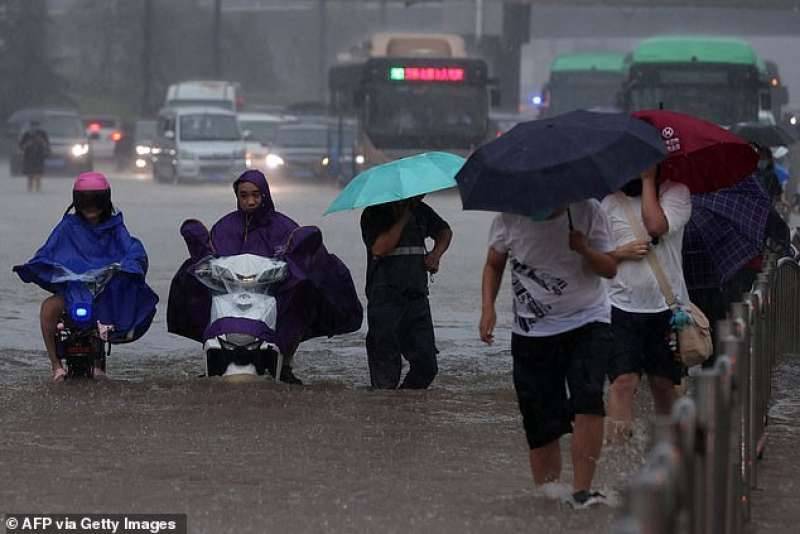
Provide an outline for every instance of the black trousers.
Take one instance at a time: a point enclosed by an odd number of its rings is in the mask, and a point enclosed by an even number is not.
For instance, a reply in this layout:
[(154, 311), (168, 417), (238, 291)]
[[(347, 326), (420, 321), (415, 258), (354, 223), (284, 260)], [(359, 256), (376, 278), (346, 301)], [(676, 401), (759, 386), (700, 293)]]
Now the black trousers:
[[(370, 292), (367, 309), (368, 329), (366, 343), (371, 382), (372, 387), (378, 389), (394, 389), (398, 387), (410, 389), (425, 389), (430, 385), (438, 372), (437, 356), (432, 320), (427, 296), (410, 296), (386, 289), (380, 288)], [(401, 385), (402, 356), (409, 362), (410, 368)]]

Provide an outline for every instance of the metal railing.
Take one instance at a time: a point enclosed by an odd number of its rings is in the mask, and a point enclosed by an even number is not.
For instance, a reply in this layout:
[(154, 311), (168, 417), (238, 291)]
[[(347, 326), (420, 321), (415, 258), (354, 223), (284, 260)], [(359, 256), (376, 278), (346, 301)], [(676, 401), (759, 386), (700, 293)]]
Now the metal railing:
[(758, 461), (765, 446), (768, 405), (771, 393), (771, 376), (778, 354), (800, 353), (800, 265), (798, 256), (779, 258), (772, 254), (765, 259), (763, 271), (758, 276), (751, 291), (743, 296), (742, 302), (731, 304), (727, 320), (719, 321), (716, 329), (717, 359), (713, 368), (701, 370), (695, 377), (695, 398), (684, 397), (675, 402), (670, 416), (656, 419), (652, 439), (653, 445), (644, 465), (627, 488), (621, 515), (612, 525), (611, 534), (739, 534), (750, 517), (752, 491), (758, 484)]

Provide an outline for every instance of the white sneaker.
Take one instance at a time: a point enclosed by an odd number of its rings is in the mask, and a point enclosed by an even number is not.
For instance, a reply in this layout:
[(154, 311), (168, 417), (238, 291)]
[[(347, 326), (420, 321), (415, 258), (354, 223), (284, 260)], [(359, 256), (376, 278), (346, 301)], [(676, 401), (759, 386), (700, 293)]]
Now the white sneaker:
[(568, 502), (576, 510), (589, 508), (596, 505), (601, 505), (610, 506), (610, 500), (603, 494), (597, 491), (585, 490), (573, 493)]

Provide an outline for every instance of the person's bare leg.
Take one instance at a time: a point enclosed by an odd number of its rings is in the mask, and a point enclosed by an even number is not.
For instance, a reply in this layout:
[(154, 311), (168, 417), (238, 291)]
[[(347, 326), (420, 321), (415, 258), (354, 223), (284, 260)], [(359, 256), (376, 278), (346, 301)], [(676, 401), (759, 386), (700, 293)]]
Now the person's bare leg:
[(541, 447), (530, 450), (530, 466), (535, 485), (539, 486), (547, 483), (559, 481), (560, 477), (562, 464), (559, 440), (557, 439)]
[(34, 174), (33, 180), (34, 178), (34, 191), (36, 192), (40, 192), (41, 190), (41, 186), (42, 176), (39, 174), (35, 175)]
[(664, 377), (652, 376), (648, 376), (648, 380), (654, 401), (654, 410), (657, 415), (669, 415), (673, 404), (678, 397), (678, 393), (672, 380)]
[(34, 188), (34, 175), (27, 175), (27, 190), (28, 192), (32, 192), (34, 191), (33, 186)]
[(613, 443), (619, 443), (632, 436), (633, 418), (633, 400), (640, 378), (637, 373), (628, 373), (619, 376), (612, 382), (609, 388), (607, 412), (608, 418), (608, 439)]
[(595, 415), (576, 415), (575, 420), (571, 448), (574, 476), (573, 491), (576, 492), (590, 489), (596, 467), (602, 448), (604, 428), (603, 417)]
[(40, 320), (42, 336), (50, 361), (53, 372), (63, 367), (61, 362), (56, 353), (56, 346), (55, 337), (57, 324), (64, 310), (64, 302), (62, 297), (54, 295), (44, 300), (41, 307)]

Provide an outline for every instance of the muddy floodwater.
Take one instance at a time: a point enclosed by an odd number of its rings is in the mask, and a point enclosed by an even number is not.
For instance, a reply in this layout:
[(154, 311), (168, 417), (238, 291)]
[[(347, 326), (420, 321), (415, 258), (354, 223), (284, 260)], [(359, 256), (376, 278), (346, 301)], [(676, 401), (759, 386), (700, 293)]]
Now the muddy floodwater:
[[(7, 177), (6, 162), (0, 161), (0, 512), (186, 513), (191, 533), (330, 532), (605, 532), (616, 511), (605, 507), (576, 512), (564, 504), (538, 494), (532, 486), (526, 446), (511, 379), (510, 334), (510, 296), (505, 285), (499, 299), (500, 322), (494, 347), (485, 347), (477, 338), (480, 281), (490, 214), (462, 212), (457, 194), (447, 193), (429, 197), (429, 203), (452, 225), (456, 236), (430, 291), (440, 359), (440, 374), (430, 390), (421, 392), (369, 392), (363, 332), (305, 343), (297, 354), (296, 373), (307, 385), (297, 388), (264, 380), (241, 385), (200, 377), (205, 367), (200, 345), (165, 333), (166, 299), (171, 276), (187, 255), (177, 230), (182, 219), (195, 216), (210, 224), (235, 206), (230, 185), (160, 185), (135, 175), (111, 174), (114, 200), (123, 212), (129, 231), (143, 241), (150, 256), (149, 282), (163, 300), (149, 334), (134, 344), (115, 347), (108, 362), (109, 382), (52, 384), (38, 329), (38, 307), (46, 293), (15, 278), (10, 267), (29, 259), (69, 204), (70, 179), (45, 178), (43, 194), (27, 195), (22, 179)], [(358, 212), (320, 217), (338, 190), (325, 184), (271, 184), (276, 207), (301, 223), (321, 226), (327, 247), (348, 263), (358, 288), (364, 287), (365, 252), (358, 227)], [(637, 436), (628, 447), (605, 448), (596, 479), (598, 488), (616, 494), (643, 462), (646, 441), (649, 395), (639, 394)], [(774, 454), (792, 454), (790, 442), (797, 439), (797, 397), (788, 396), (777, 407), (784, 446)], [(760, 525), (776, 525), (774, 515), (753, 513)], [(789, 384), (797, 378), (797, 368), (788, 366)], [(568, 460), (563, 479), (572, 481)]]

